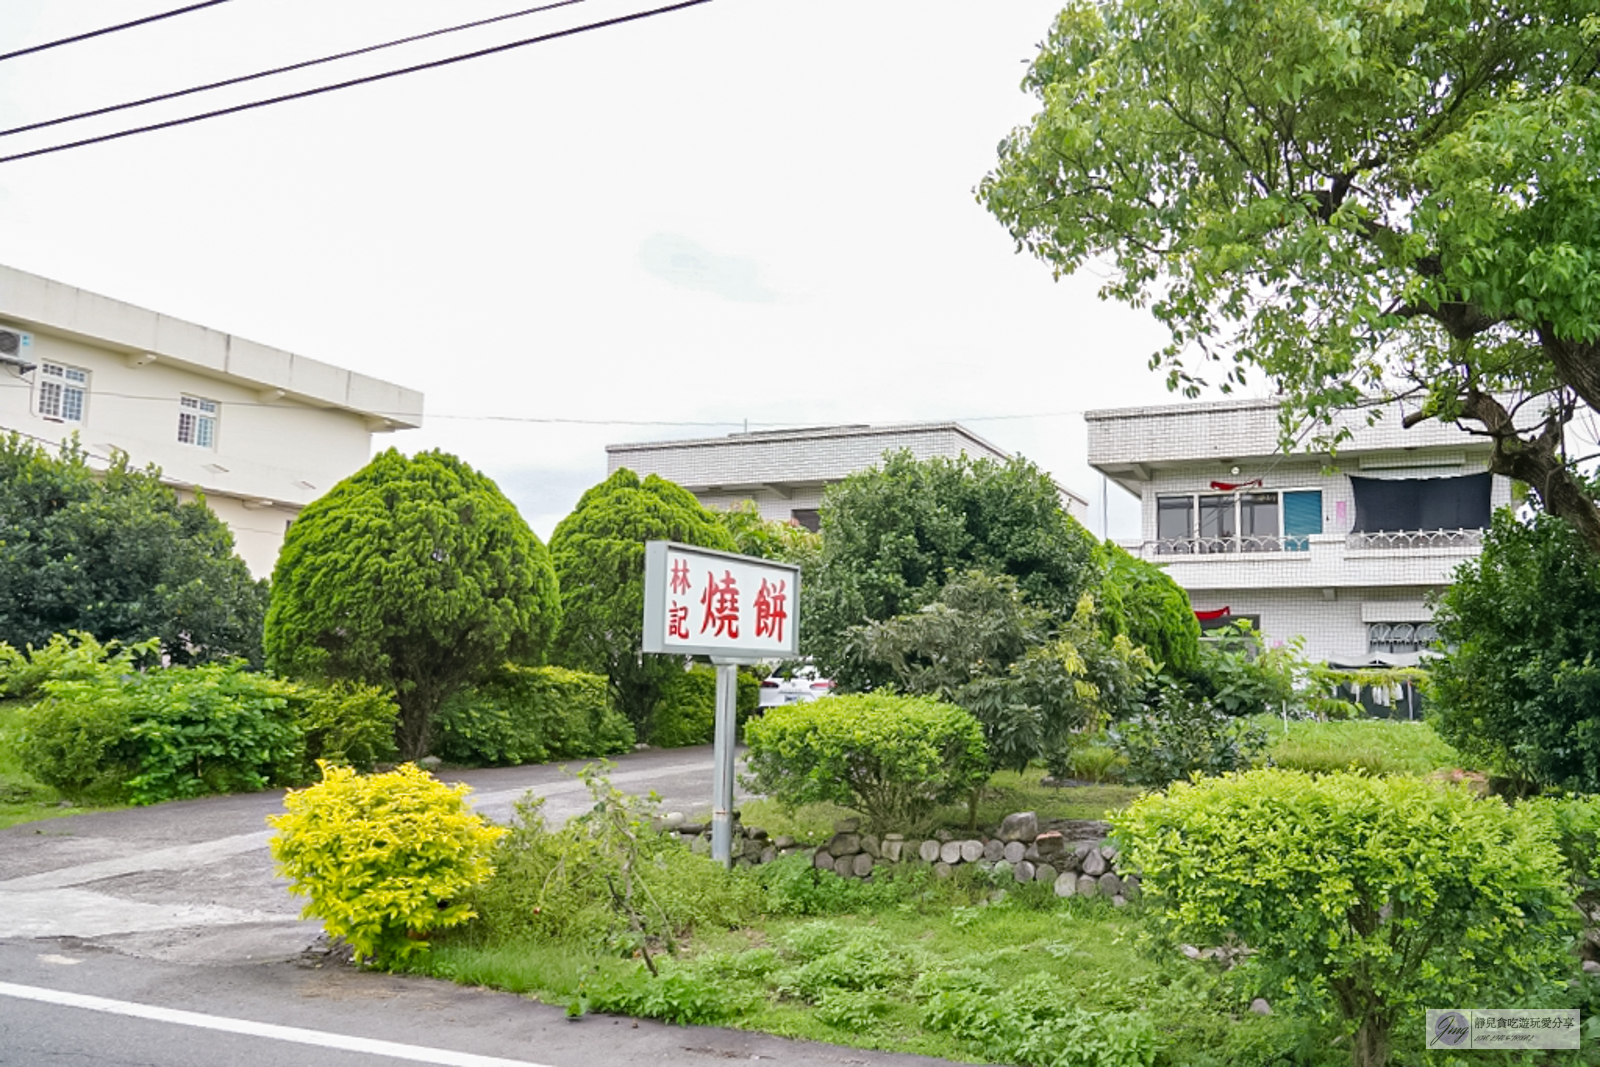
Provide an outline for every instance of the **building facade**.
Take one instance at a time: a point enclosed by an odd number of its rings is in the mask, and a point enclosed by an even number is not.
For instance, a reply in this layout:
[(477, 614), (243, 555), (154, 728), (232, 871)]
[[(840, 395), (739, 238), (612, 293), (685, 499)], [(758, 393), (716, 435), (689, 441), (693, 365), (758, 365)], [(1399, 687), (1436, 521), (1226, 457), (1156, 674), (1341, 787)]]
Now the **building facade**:
[(134, 466), (158, 465), (164, 480), (187, 498), (202, 492), (208, 505), (232, 529), (237, 551), (257, 577), (270, 574), (289, 523), (305, 505), (370, 460), (373, 434), (421, 426), (422, 393), (9, 268), (0, 267), (0, 429), (51, 445), (76, 437), (93, 464), (103, 466), (114, 450), (126, 453)]
[[(738, 433), (718, 438), (607, 445), (608, 474), (625, 467), (642, 476), (655, 474), (688, 489), (704, 506), (724, 510), (749, 499), (764, 518), (791, 521), (812, 530), (818, 529), (818, 512), (824, 489), (853, 473), (879, 465), (885, 453), (907, 450), (917, 459), (970, 457), (1005, 462), (1010, 455), (957, 423), (918, 423), (881, 426), (853, 425)], [(1058, 486), (1065, 509), (1081, 521), (1087, 506), (1084, 499)]]
[(1204, 628), (1244, 617), (1271, 641), (1302, 637), (1309, 657), (1339, 663), (1408, 662), (1435, 638), (1430, 599), (1451, 582), (1455, 568), (1478, 554), (1492, 510), (1512, 502), (1510, 480), (1488, 473), (1490, 444), (1451, 425), (1429, 420), (1407, 431), (1392, 406), (1371, 426), (1362, 414), (1348, 417), (1352, 436), (1331, 455), (1280, 453), (1279, 403), (1275, 400), (1244, 400), (1088, 412), (1089, 463), (1141, 501), (1141, 539), (1125, 547), (1142, 558), (1160, 564), (1187, 591)]

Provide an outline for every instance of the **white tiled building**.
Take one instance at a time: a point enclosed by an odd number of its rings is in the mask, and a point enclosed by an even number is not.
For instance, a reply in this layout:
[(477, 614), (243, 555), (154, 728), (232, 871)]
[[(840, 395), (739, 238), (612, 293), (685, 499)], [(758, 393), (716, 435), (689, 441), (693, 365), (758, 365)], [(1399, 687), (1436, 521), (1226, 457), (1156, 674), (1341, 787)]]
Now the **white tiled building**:
[[(625, 467), (641, 475), (657, 474), (691, 491), (704, 506), (723, 510), (743, 500), (753, 500), (764, 518), (794, 521), (815, 531), (823, 490), (853, 473), (879, 465), (885, 453), (906, 450), (918, 459), (967, 456), (1004, 462), (1011, 456), (959, 424), (946, 422), (878, 426), (852, 425), (729, 434), (725, 437), (608, 445), (608, 474)], [(1058, 486), (1064, 509), (1081, 521), (1088, 505), (1083, 498)]]
[(1429, 597), (1450, 583), (1455, 567), (1478, 553), (1491, 510), (1511, 502), (1510, 480), (1487, 473), (1489, 444), (1434, 419), (1407, 430), (1393, 407), (1372, 427), (1359, 415), (1348, 421), (1354, 435), (1331, 456), (1279, 452), (1279, 404), (1273, 400), (1241, 400), (1089, 412), (1087, 416), (1089, 463), (1142, 501), (1142, 540), (1126, 547), (1144, 559), (1161, 564), (1188, 593), (1204, 626), (1243, 616), (1274, 641), (1302, 635), (1309, 657), (1346, 663), (1404, 659), (1433, 638)]
[(0, 267), (0, 432), (15, 431), (51, 445), (75, 435), (91, 457), (107, 458), (114, 448), (127, 453), (135, 467), (154, 462), (182, 496), (202, 490), (210, 507), (232, 529), (237, 551), (257, 577), (270, 574), (288, 525), (304, 506), (370, 460), (373, 434), (421, 426), (423, 394), (299, 355), (269, 347), (7, 267)]

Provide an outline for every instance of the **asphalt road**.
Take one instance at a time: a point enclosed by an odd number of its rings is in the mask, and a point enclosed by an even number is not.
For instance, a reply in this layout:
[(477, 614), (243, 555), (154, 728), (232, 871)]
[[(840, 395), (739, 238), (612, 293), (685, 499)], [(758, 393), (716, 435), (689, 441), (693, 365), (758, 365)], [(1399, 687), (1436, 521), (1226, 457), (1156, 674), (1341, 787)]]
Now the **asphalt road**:
[[(89, 1067), (287, 1064), (329, 1067), (430, 1063), (467, 1067), (602, 1067), (606, 1065), (686, 1065), (733, 1059), (803, 1065), (936, 1063), (919, 1057), (883, 1055), (709, 1028), (680, 1028), (597, 1016), (568, 1022), (562, 1010), (518, 997), (429, 980), (361, 972), (332, 960), (320, 947), (320, 925), (299, 918), (300, 903), (273, 874), (265, 816), (281, 810), (281, 792), (214, 798), (59, 819), (0, 830), (0, 1065)], [(705, 748), (635, 753), (619, 758), (610, 779), (627, 792), (660, 794), (663, 808), (699, 817), (710, 811), (711, 751)], [(560, 766), (476, 770), (447, 777), (471, 784), (478, 809), (503, 821), (526, 790), (546, 797), (546, 817), (561, 820), (588, 808), (587, 789)]]

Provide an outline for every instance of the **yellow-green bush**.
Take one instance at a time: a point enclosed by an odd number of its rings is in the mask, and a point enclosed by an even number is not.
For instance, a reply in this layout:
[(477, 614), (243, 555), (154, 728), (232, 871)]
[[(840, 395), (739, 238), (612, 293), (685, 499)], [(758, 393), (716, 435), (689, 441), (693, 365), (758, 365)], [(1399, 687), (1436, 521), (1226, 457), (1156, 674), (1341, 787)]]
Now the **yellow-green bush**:
[(465, 805), (466, 786), (448, 787), (410, 763), (386, 774), (363, 776), (348, 768), (322, 764), (323, 782), (285, 796), (286, 813), (267, 818), (277, 832), (270, 844), (280, 874), (293, 880), (291, 891), (308, 898), (303, 915), (320, 918), (329, 934), (345, 939), (360, 960), (388, 966), (426, 949), (425, 933), (463, 923), (475, 914), (463, 899), (468, 890), (491, 875), (490, 849), (505, 830), (488, 824)]

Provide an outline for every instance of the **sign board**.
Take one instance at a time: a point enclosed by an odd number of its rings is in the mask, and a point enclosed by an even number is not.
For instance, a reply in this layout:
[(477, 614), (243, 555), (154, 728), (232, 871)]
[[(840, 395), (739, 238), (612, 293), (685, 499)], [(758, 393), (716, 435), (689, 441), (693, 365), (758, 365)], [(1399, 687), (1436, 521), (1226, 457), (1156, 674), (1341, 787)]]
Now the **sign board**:
[(645, 653), (672, 653), (734, 659), (777, 659), (798, 657), (800, 567), (666, 541), (651, 541), (646, 544), (643, 647)]

